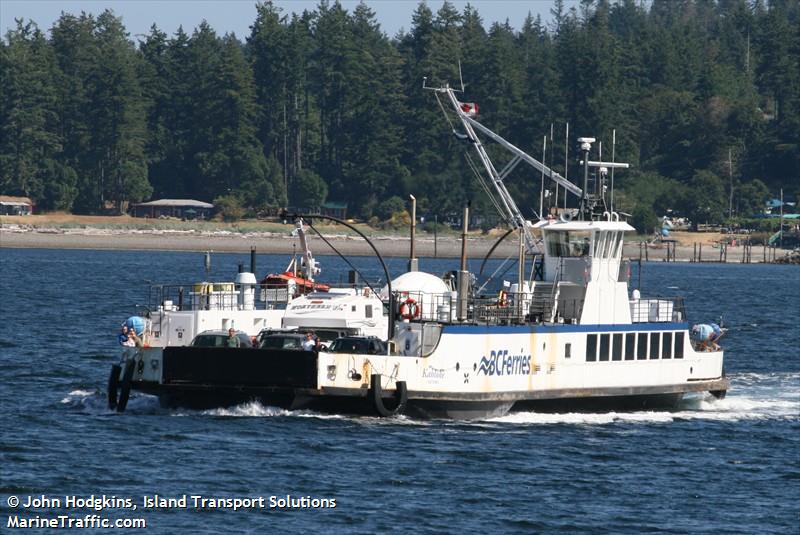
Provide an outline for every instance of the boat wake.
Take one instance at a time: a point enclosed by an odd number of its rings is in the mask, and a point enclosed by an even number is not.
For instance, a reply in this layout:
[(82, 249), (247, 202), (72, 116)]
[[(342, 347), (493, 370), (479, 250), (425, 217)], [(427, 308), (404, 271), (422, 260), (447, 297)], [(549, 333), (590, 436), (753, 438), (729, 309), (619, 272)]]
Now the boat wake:
[[(685, 398), (675, 410), (592, 413), (560, 413), (516, 412), (482, 421), (485, 423), (499, 423), (543, 425), (563, 424), (584, 425), (604, 425), (623, 422), (638, 423), (666, 423), (690, 420), (727, 421), (750, 420), (800, 420), (800, 373), (748, 373), (732, 376), (732, 390), (725, 399), (719, 400), (708, 394), (700, 394)], [(307, 410), (287, 410), (253, 401), (230, 407), (204, 410), (170, 409), (161, 408), (155, 396), (133, 393), (125, 414), (150, 415), (269, 418), (274, 417), (359, 421), (364, 423), (377, 422), (396, 425), (401, 424), (425, 425), (431, 423), (404, 416), (385, 420), (375, 417), (323, 413)], [(117, 414), (108, 408), (105, 392), (99, 389), (75, 388), (59, 401), (61, 405), (73, 410), (95, 414)]]
[(604, 425), (622, 422), (641, 423), (669, 423), (675, 421), (698, 420), (717, 421), (764, 420), (800, 420), (800, 373), (782, 373), (754, 374), (732, 376), (732, 390), (725, 399), (719, 400), (708, 394), (693, 395), (684, 399), (675, 410), (595, 413), (545, 413), (527, 412), (511, 413), (488, 421), (519, 424), (559, 424)]
[[(76, 389), (71, 391), (64, 397), (60, 400), (60, 404), (72, 410), (94, 414), (117, 414), (115, 410), (109, 409), (107, 397), (105, 391), (99, 390)], [(129, 401), (126, 409), (126, 413), (142, 414), (161, 414), (168, 412), (161, 408), (157, 398), (153, 396), (132, 394)]]

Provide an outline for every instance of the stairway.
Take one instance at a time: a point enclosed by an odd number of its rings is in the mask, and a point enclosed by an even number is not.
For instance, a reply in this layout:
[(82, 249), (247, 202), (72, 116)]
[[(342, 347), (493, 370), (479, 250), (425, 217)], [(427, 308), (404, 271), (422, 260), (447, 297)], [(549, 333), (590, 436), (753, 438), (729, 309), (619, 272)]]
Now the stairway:
[(553, 323), (556, 313), (556, 304), (558, 300), (559, 288), (557, 282), (549, 282), (537, 281), (534, 286), (530, 309), (531, 318), (540, 318), (542, 322)]

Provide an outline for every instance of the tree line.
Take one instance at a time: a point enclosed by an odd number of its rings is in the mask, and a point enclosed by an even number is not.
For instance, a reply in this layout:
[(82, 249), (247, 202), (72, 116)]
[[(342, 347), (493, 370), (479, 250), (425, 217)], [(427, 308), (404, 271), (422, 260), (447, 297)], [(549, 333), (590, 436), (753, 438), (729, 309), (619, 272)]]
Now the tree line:
[[(577, 8), (566, 9), (563, 0), (554, 0), (547, 25), (538, 16), (486, 26), (479, 12), (469, 5), (461, 12), (445, 0), (435, 11), (424, 1), (416, 7), (409, 30), (390, 37), (381, 30), (373, 10), (364, 2), (348, 13), (338, 2), (321, 1), (315, 10), (288, 15), (270, 2), (257, 3), (249, 36), (219, 35), (205, 22), (188, 33), (181, 27), (170, 35), (153, 24), (148, 34), (131, 39), (121, 19), (108, 10), (98, 15), (63, 13), (46, 33), (32, 21), (17, 20), (0, 44), (0, 193), (30, 196), (40, 209), (93, 213), (123, 210), (128, 203), (155, 198), (193, 198), (257, 212), (288, 206), (318, 206), (326, 200), (348, 203), (349, 213), (365, 218), (382, 215), (412, 192), (423, 214), (456, 212), (468, 200), (479, 213), (490, 206), (463, 155), (467, 147), (453, 134), (431, 92), (421, 90), (423, 77), (432, 85), (465, 83), (464, 100), (479, 102), (482, 122), (538, 158), (547, 136), (546, 162), (563, 173), (565, 148), (569, 148), (569, 176), (578, 177), (576, 137), (597, 136), (610, 151), (612, 131), (616, 132), (615, 158), (632, 164), (633, 170), (617, 175), (617, 206), (628, 211), (675, 211), (701, 221), (718, 222), (730, 215), (750, 215), (783, 186), (789, 198), (800, 193), (800, 4), (791, 0), (652, 0), (582, 0)], [(539, 203), (538, 174), (519, 169), (505, 183), (528, 216)], [(563, 139), (567, 122), (571, 140)]]

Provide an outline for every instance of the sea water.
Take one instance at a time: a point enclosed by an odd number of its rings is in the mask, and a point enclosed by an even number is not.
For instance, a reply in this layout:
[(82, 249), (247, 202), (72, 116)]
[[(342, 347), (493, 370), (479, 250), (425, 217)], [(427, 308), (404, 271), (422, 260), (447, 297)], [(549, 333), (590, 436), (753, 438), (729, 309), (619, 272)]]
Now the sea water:
[[(690, 323), (722, 320), (729, 331), (722, 341), (732, 386), (725, 400), (694, 395), (673, 411), (546, 414), (526, 412), (475, 422), (386, 419), (287, 411), (254, 403), (209, 411), (165, 410), (150, 396), (134, 393), (124, 415), (107, 410), (105, 386), (111, 364), (118, 360), (117, 331), (121, 322), (147, 302), (147, 283), (188, 283), (205, 279), (202, 253), (24, 250), (0, 249), (0, 532), (23, 521), (40, 523), (63, 517), (87, 532), (101, 532), (100, 521), (143, 519), (152, 533), (278, 532), (397, 533), (513, 532), (518, 533), (797, 533), (800, 520), (800, 352), (798, 330), (800, 271), (796, 266), (646, 263), (641, 277), (642, 295), (684, 296)], [(249, 254), (213, 254), (211, 280), (233, 280), (238, 262), (249, 265)], [(337, 257), (323, 257), (323, 280), (345, 280), (349, 266)], [(379, 264), (372, 258), (350, 259), (368, 280), (385, 279)], [(258, 255), (259, 275), (285, 269), (286, 257)], [(421, 268), (438, 274), (457, 267), (457, 260), (422, 259)], [(394, 277), (402, 272), (407, 261), (391, 258), (387, 264)]]

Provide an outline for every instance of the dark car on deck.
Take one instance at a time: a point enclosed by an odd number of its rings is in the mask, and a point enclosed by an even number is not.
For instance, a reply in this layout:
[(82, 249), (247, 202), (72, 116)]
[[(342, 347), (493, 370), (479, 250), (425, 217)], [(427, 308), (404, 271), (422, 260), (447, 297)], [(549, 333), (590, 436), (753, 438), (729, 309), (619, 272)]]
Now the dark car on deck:
[(298, 350), (304, 350), (302, 345), (306, 338), (304, 334), (294, 333), (274, 333), (261, 336), (259, 348), (264, 349)]
[[(210, 330), (199, 333), (192, 341), (191, 346), (196, 347), (227, 347), (228, 331), (218, 330)], [(235, 335), (240, 339), (240, 348), (252, 348), (253, 346), (250, 336), (246, 333), (238, 330)]]
[(376, 337), (342, 337), (332, 341), (327, 350), (328, 352), (337, 353), (366, 354), (387, 354), (386, 344)]

